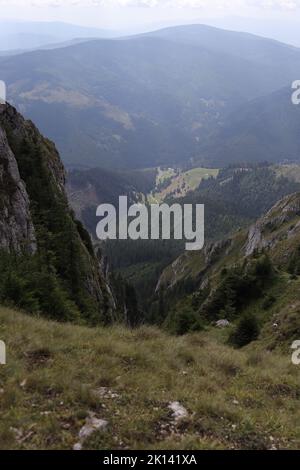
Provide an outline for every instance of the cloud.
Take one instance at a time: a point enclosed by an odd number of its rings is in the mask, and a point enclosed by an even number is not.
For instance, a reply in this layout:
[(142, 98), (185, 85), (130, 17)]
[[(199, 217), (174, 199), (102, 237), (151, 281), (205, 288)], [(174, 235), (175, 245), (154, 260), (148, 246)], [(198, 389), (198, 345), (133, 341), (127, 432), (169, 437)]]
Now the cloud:
[(39, 7), (79, 6), (84, 7), (96, 6), (103, 7), (129, 7), (152, 8), (157, 8), (161, 7), (174, 8), (207, 9), (207, 8), (220, 10), (237, 9), (252, 7), (264, 10), (278, 10), (293, 11), (300, 8), (300, 0), (0, 0), (0, 6), (9, 5)]
[(255, 0), (251, 2), (248, 2), (252, 4), (252, 5), (259, 6), (263, 9), (278, 10), (288, 11), (292, 11), (296, 10), (300, 8), (300, 0), (265, 0), (259, 1)]

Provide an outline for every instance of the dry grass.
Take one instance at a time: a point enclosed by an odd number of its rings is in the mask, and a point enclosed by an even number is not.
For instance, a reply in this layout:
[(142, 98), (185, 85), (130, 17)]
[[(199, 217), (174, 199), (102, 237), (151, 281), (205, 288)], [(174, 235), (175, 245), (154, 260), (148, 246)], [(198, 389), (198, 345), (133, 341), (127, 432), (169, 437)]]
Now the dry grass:
[[(91, 329), (69, 325), (63, 325), (31, 317), (0, 307), (0, 338), (6, 342), (8, 364), (0, 367), (0, 449), (71, 449), (77, 440), (77, 435), (89, 412), (94, 412), (97, 417), (106, 419), (109, 423), (107, 432), (96, 432), (85, 442), (85, 447), (91, 449), (241, 449), (300, 448), (299, 401), (300, 396), (299, 369), (291, 364), (290, 351), (285, 354), (267, 353), (253, 346), (239, 352), (221, 344), (208, 333), (194, 334), (179, 338), (168, 336), (155, 328), (144, 327), (132, 332), (121, 327)], [(169, 401), (179, 401), (189, 412), (188, 418), (174, 425), (168, 406)], [(112, 398), (94, 393), (102, 386), (117, 394)]]

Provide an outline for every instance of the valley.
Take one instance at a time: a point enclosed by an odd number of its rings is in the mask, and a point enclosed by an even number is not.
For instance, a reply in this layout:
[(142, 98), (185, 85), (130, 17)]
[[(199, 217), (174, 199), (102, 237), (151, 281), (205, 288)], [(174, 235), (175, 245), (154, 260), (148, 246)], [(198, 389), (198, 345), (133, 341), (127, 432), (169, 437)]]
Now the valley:
[[(118, 34), (116, 29), (90, 28), (55, 22), (23, 24), (11, 22), (0, 31), (0, 78), (6, 85), (8, 102), (0, 104), (0, 431), (0, 450), (175, 450), (291, 450), (300, 448), (299, 407), (300, 269), (300, 107), (292, 104), (292, 83), (300, 77), (300, 49), (265, 37), (198, 24), (166, 27), (140, 34)], [(202, 246), (202, 219), (192, 222), (189, 210), (197, 205), (204, 206), (204, 248), (191, 252), (190, 247)], [(177, 215), (169, 226), (156, 206), (177, 204)], [(128, 213), (128, 207), (142, 202), (145, 217), (133, 222), (136, 213)], [(113, 239), (103, 240), (106, 226), (110, 227)], [(158, 239), (163, 228), (171, 239)], [(158, 6), (153, 2), (144, 8), (147, 12)], [(7, 34), (14, 24), (15, 34)]]
[[(294, 165), (262, 165), (242, 168), (238, 166), (222, 170), (196, 168), (188, 171), (169, 167), (143, 171), (135, 175), (135, 187), (129, 186), (117, 187), (118, 191), (128, 196), (132, 202), (145, 201), (149, 203), (164, 202), (184, 204), (189, 203), (205, 204), (205, 246), (225, 238), (239, 229), (247, 227), (281, 198), (290, 193), (300, 190), (298, 175), (300, 166)], [(184, 251), (184, 243), (180, 241), (111, 240), (104, 243), (95, 242), (101, 247), (111, 269), (120, 275), (135, 287), (138, 300), (142, 309), (141, 318), (150, 319), (154, 314), (155, 322), (159, 321), (152, 309), (156, 309), (155, 291), (161, 274), (166, 267), (174, 262)], [(95, 232), (97, 221), (95, 214), (99, 202), (113, 202), (118, 208), (117, 193), (112, 197), (112, 185), (108, 184), (109, 192), (105, 195), (103, 180), (94, 178), (96, 171), (70, 173), (68, 187), (70, 201), (82, 222), (89, 228), (92, 238), (96, 239)], [(79, 175), (83, 184), (77, 193), (75, 184)], [(86, 200), (86, 195), (92, 193), (100, 197)], [(148, 175), (147, 186), (142, 187), (146, 173)], [(76, 210), (81, 205), (81, 213)]]
[(218, 174), (218, 169), (195, 168), (185, 171), (178, 169), (169, 168), (165, 170), (159, 168), (156, 180), (156, 186), (147, 197), (148, 203), (157, 203), (162, 202), (170, 198), (178, 198), (186, 196), (188, 192), (196, 190), (200, 184), (202, 180), (212, 177), (216, 177)]

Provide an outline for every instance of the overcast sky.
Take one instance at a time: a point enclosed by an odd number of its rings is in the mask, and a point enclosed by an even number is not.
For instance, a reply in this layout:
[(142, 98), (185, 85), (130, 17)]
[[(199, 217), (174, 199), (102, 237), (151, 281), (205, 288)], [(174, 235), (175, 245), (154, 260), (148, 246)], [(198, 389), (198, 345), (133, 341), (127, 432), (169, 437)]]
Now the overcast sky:
[[(298, 23), (300, 31), (300, 0), (0, 0), (0, 19), (57, 21), (61, 21), (110, 29), (126, 29), (135, 30), (146, 27), (159, 27), (166, 24), (197, 23), (201, 22), (234, 29), (239, 29), (275, 37), (277, 39), (283, 39), (289, 37), (292, 43), (295, 36), (293, 28)], [(300, 32), (298, 37), (294, 41), (300, 43)]]

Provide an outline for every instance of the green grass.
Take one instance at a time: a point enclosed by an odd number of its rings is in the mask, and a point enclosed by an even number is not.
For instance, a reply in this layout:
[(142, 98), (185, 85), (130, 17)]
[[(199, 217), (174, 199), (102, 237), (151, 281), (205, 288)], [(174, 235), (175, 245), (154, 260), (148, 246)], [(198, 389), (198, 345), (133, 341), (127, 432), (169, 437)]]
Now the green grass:
[(202, 180), (212, 177), (217, 178), (219, 171), (218, 169), (196, 168), (184, 172), (170, 168), (166, 170), (159, 169), (158, 171), (156, 183), (157, 187), (167, 180), (170, 180), (168, 185), (163, 189), (157, 190), (148, 195), (148, 203), (154, 203), (163, 202), (168, 197), (172, 196), (176, 198), (185, 196), (188, 192), (196, 190)]
[(176, 172), (175, 169), (171, 168), (165, 169), (158, 168), (157, 172), (156, 181), (156, 185), (162, 184), (164, 181), (168, 179), (176, 176)]
[(276, 173), (277, 177), (285, 177), (291, 180), (296, 182), (300, 182), (300, 165), (296, 164), (284, 164), (282, 165), (274, 165), (273, 168)]
[[(100, 418), (107, 419), (109, 424), (106, 432), (96, 432), (84, 443), (87, 449), (244, 449), (300, 448), (299, 369), (292, 365), (289, 348), (279, 352), (267, 353), (258, 342), (238, 352), (223, 344), (214, 331), (192, 334), (182, 337), (172, 337), (155, 328), (143, 327), (133, 331), (117, 326), (110, 328), (89, 328), (57, 323), (35, 318), (4, 308), (0, 308), (0, 337), (7, 344), (7, 366), (0, 366), (0, 449), (71, 449), (78, 440), (78, 433), (88, 413), (93, 412)], [(175, 426), (167, 406), (170, 401), (179, 401), (189, 411), (189, 417)], [(100, 387), (107, 387), (119, 396), (114, 398), (98, 398), (94, 392)]]
[(219, 171), (218, 169), (196, 168), (185, 172), (184, 174), (184, 178), (190, 190), (195, 190), (203, 179), (207, 179), (210, 177), (214, 177), (215, 179), (218, 175)]

